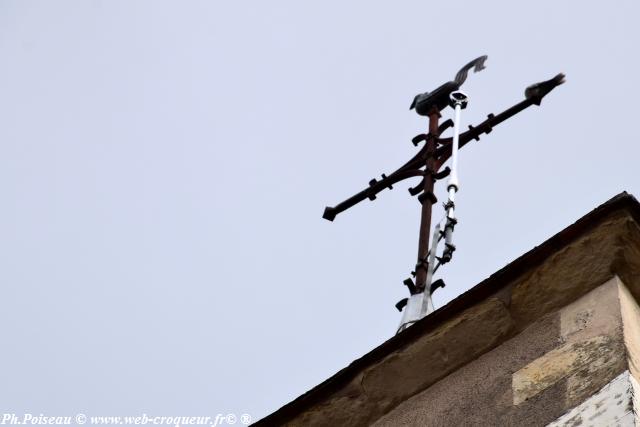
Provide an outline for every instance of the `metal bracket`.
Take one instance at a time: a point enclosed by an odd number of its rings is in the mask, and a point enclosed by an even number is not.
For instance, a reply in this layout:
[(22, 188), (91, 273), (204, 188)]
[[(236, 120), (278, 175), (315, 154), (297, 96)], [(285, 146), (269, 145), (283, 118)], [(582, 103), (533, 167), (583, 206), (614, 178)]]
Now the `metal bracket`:
[(424, 192), (418, 196), (418, 199), (421, 204), (426, 200), (430, 201), (432, 205), (433, 204), (437, 203), (438, 200), (434, 193), (430, 191), (426, 192)]
[(430, 294), (432, 294), (439, 288), (443, 288), (447, 285), (445, 283), (442, 279), (438, 279), (431, 284), (430, 289)]
[(403, 281), (403, 283), (406, 287), (407, 286), (408, 289), (410, 294), (412, 295), (417, 293), (417, 289), (412, 279), (410, 278), (408, 278)]

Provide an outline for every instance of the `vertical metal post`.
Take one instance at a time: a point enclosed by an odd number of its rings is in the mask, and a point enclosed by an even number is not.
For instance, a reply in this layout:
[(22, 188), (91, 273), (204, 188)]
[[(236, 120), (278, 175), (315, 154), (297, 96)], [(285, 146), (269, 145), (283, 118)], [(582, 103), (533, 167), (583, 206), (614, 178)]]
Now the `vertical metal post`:
[(436, 172), (435, 152), (438, 135), (439, 118), (441, 117), (439, 110), (434, 107), (429, 114), (429, 132), (430, 138), (426, 139), (427, 148), (426, 152), (427, 156), (422, 203), (417, 262), (416, 271), (416, 291), (419, 293), (425, 291), (427, 278), (427, 258), (429, 251), (429, 242), (431, 223), (433, 201), (428, 196), (433, 194), (434, 184), (435, 181), (433, 176)]
[(457, 220), (455, 217), (455, 194), (459, 190), (458, 165), (459, 135), (461, 110), (467, 107), (468, 99), (467, 95), (460, 91), (453, 91), (450, 95), (451, 106), (455, 108), (454, 127), (451, 152), (451, 171), (447, 185), (448, 195), (448, 200), (445, 206), (446, 210), (447, 222), (445, 228), (445, 247), (442, 258), (442, 264), (451, 260), (452, 255), (456, 248), (452, 240), (452, 236)]
[(435, 273), (435, 269), (436, 253), (441, 231), (441, 225), (439, 222), (434, 229), (434, 235), (433, 235), (430, 249), (426, 282), (426, 288), (429, 291), (424, 293), (431, 299), (431, 286), (433, 279), (433, 274)]
[(453, 245), (452, 238), (453, 230), (455, 223), (455, 195), (459, 188), (459, 182), (457, 172), (457, 167), (459, 143), (459, 130), (461, 106), (460, 104), (455, 104), (454, 127), (452, 144), (451, 167), (451, 173), (447, 184), (448, 196), (448, 201), (446, 205), (447, 211), (446, 209), (447, 222), (445, 230), (445, 251), (444, 260), (450, 260), (452, 253), (455, 248)]
[[(454, 106), (455, 110), (454, 119), (454, 124), (452, 146), (452, 154), (451, 173), (448, 182), (448, 189), (451, 190), (454, 186), (456, 191), (459, 186), (457, 171), (459, 143), (459, 137), (460, 117), (462, 106), (462, 102), (456, 102)], [(457, 94), (462, 92), (453, 92)], [(451, 191), (450, 194), (451, 197)]]

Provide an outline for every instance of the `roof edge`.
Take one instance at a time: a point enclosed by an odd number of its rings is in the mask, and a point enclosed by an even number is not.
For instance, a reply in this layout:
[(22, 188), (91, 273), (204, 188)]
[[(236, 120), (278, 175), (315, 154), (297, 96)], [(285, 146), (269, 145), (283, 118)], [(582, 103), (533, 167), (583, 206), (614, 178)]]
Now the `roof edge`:
[(574, 241), (609, 215), (617, 211), (626, 210), (640, 226), (640, 202), (632, 195), (623, 191), (597, 207), (545, 241), (514, 260), (459, 296), (402, 332), (392, 337), (313, 388), (255, 423), (254, 425), (280, 424), (289, 420), (316, 403), (330, 393), (338, 390), (349, 382), (363, 369), (380, 361), (389, 354), (439, 326), (447, 320), (469, 308), (478, 302), (496, 293), (524, 272), (533, 268), (541, 263), (552, 253)]

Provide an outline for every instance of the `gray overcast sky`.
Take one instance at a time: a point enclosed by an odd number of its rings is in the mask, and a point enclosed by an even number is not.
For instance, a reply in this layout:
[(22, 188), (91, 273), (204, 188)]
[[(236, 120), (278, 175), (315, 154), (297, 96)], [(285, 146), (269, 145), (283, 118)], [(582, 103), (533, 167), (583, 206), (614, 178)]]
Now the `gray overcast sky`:
[(257, 419), (291, 400), (392, 336), (400, 318), (393, 304), (406, 295), (402, 284), (415, 262), (419, 205), (407, 192), (407, 181), (327, 223), (321, 211), (365, 187), (371, 178), (393, 171), (416, 151), (409, 139), (424, 130), (426, 121), (407, 109), (414, 95), (451, 79), (463, 63), (487, 53), (487, 70), (470, 76), (464, 88), (472, 100), (463, 117), (465, 127), (522, 100), (524, 87), (565, 71), (568, 81), (544, 100), (463, 149), (461, 155), (456, 258), (442, 272), (448, 286), (436, 294), (435, 305), (441, 306), (620, 191), (639, 193), (637, 136), (639, 2), (504, 2), (96, 1), (0, 1), (0, 335), (3, 341), (0, 363), (0, 411), (71, 415), (83, 410), (87, 415), (202, 415), (247, 412)]

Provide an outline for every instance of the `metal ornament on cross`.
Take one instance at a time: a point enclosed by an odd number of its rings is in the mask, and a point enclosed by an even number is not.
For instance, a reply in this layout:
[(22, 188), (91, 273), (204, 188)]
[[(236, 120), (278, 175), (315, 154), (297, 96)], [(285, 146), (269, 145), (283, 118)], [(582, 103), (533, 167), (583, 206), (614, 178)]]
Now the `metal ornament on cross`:
[[(467, 106), (468, 98), (460, 89), (467, 77), (467, 73), (473, 68), (475, 72), (483, 70), (487, 56), (481, 56), (468, 63), (458, 72), (453, 80), (443, 84), (433, 91), (420, 94), (415, 97), (411, 106), (418, 114), (429, 118), (429, 132), (412, 138), (413, 146), (423, 145), (419, 152), (406, 163), (388, 176), (383, 174), (381, 180), (371, 179), (368, 187), (334, 207), (326, 207), (322, 217), (332, 222), (338, 214), (366, 199), (375, 200), (378, 193), (385, 189), (393, 189), (392, 185), (408, 178), (417, 177), (421, 179), (418, 185), (409, 188), (410, 195), (417, 196), (421, 206), (421, 217), (416, 268), (412, 273), (416, 282), (410, 278), (403, 281), (411, 295), (396, 304), (396, 308), (403, 313), (398, 333), (402, 331), (427, 315), (434, 310), (431, 296), (434, 291), (445, 286), (443, 279), (433, 280), (433, 276), (442, 265), (450, 261), (454, 252), (453, 233), (457, 220), (455, 214), (455, 196), (460, 186), (457, 171), (459, 149), (472, 140), (479, 140), (481, 135), (490, 133), (494, 127), (532, 105), (539, 105), (544, 97), (557, 86), (564, 83), (564, 74), (560, 73), (548, 80), (528, 86), (525, 90), (525, 99), (497, 115), (489, 114), (486, 120), (476, 126), (470, 126), (468, 131), (460, 133), (460, 112)], [(448, 201), (443, 205), (445, 209), (444, 228), (442, 222), (436, 224), (432, 239), (430, 239), (432, 207), (438, 201), (433, 192), (435, 182), (449, 176), (447, 184)], [(454, 120), (447, 120), (439, 125), (440, 111), (450, 105), (454, 110)], [(453, 125), (453, 137), (441, 139), (441, 134)], [(442, 254), (439, 258), (436, 253), (438, 244), (443, 239), (444, 245)], [(451, 167), (441, 168), (451, 158)]]

